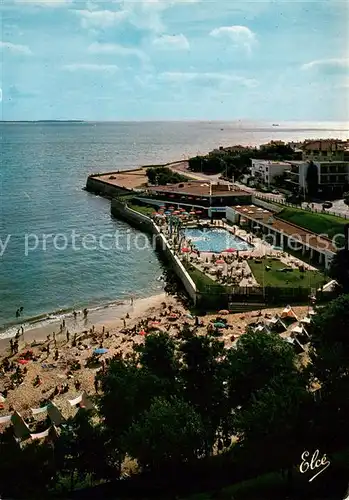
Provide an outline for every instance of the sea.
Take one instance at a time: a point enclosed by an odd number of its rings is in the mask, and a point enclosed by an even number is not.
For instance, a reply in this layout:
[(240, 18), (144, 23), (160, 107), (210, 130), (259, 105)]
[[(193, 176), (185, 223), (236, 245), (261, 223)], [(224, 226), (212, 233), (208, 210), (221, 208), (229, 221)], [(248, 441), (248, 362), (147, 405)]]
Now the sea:
[[(0, 193), (0, 338), (13, 335), (19, 324), (27, 325), (54, 321), (73, 309), (80, 310), (85, 307), (97, 309), (108, 305), (161, 293), (165, 284), (161, 279), (164, 269), (155, 252), (138, 231), (111, 216), (109, 201), (84, 191), (87, 174), (135, 168), (144, 165), (181, 160), (193, 155), (206, 153), (213, 148), (237, 144), (256, 145), (273, 140), (299, 140), (322, 137), (347, 138), (348, 123), (317, 123), (288, 122), (277, 124), (250, 121), (218, 122), (187, 121), (183, 122), (1, 122)], [(111, 245), (112, 235), (116, 236), (117, 244)], [(16, 310), (23, 308), (20, 317), (16, 318)]]

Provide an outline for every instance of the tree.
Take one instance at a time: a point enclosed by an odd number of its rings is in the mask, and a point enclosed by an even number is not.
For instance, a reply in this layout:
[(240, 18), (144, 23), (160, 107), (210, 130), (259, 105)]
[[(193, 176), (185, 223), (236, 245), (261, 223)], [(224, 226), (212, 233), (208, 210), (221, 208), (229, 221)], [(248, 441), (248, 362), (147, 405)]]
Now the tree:
[[(349, 410), (349, 295), (341, 295), (321, 310), (315, 317), (308, 330), (311, 337), (311, 358), (312, 362), (311, 371), (314, 381), (319, 389), (316, 393), (317, 397), (318, 432), (320, 440), (324, 441), (327, 447), (336, 449), (349, 444), (348, 426)], [(327, 422), (331, 422), (330, 427)]]
[(336, 280), (340, 287), (343, 293), (349, 293), (349, 250), (345, 249), (337, 251), (331, 263), (331, 268), (330, 266), (329, 274), (332, 279)]
[(173, 184), (189, 180), (186, 177), (179, 174), (166, 167), (151, 167), (146, 170), (146, 174), (148, 178), (148, 183), (155, 185), (160, 185)]
[(230, 350), (227, 357), (229, 378), (228, 386), (230, 402), (233, 408), (246, 405), (250, 402), (256, 392), (268, 386), (276, 376), (281, 377), (284, 373), (289, 374), (289, 373), (296, 374), (297, 370), (295, 366), (296, 356), (294, 349), (276, 334), (249, 332), (240, 337), (235, 350)]
[(130, 427), (124, 438), (124, 446), (132, 457), (137, 459), (143, 468), (153, 470), (169, 472), (176, 468), (180, 465), (201, 455), (204, 445), (205, 431), (202, 420), (199, 415), (190, 404), (177, 397), (173, 397), (167, 400), (163, 398), (155, 398), (149, 409), (142, 414)]
[(173, 384), (179, 369), (178, 361), (176, 357), (175, 346), (173, 339), (171, 339), (167, 333), (153, 333), (147, 335), (144, 344), (139, 346), (136, 350), (140, 353), (139, 360), (143, 368), (146, 368), (151, 374), (156, 376), (159, 378), (168, 380)]
[(110, 449), (108, 445), (108, 439), (100, 425), (94, 425), (92, 422), (92, 413), (80, 408), (75, 417), (68, 420), (65, 426), (61, 428), (61, 432), (54, 446), (55, 465), (58, 476), (55, 490), (68, 488), (72, 492), (78, 483), (84, 484), (90, 478), (89, 483), (93, 480), (108, 479), (117, 477), (120, 456), (116, 457), (114, 450)]
[(206, 337), (195, 335), (186, 337), (180, 348), (183, 358), (183, 363), (180, 374), (184, 388), (183, 395), (188, 402), (190, 402), (201, 416), (205, 425), (206, 433), (206, 445), (205, 449), (206, 455), (210, 453), (217, 438), (221, 433), (225, 434), (225, 423), (227, 412), (225, 389), (224, 383), (226, 374), (225, 354), (224, 343), (217, 340), (212, 337)]
[(310, 197), (316, 197), (318, 193), (318, 187), (319, 183), (318, 174), (318, 167), (311, 160), (308, 164), (308, 166), (306, 174), (306, 181), (307, 185), (308, 193)]

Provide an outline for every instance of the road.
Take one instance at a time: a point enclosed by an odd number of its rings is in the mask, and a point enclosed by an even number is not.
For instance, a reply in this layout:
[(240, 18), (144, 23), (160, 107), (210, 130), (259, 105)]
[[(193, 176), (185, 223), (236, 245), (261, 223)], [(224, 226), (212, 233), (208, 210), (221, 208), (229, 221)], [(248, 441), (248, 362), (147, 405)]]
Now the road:
[[(201, 180), (207, 182), (219, 182), (223, 184), (231, 184), (231, 182), (220, 179), (220, 174), (210, 175), (198, 172), (192, 172), (188, 170), (188, 165), (187, 161), (182, 163), (175, 163), (169, 166), (174, 171), (195, 180)], [(285, 197), (281, 194), (264, 193), (259, 191), (255, 188), (247, 186), (238, 182), (234, 182), (235, 185), (245, 191), (266, 197), (271, 201), (280, 202), (284, 201)], [(345, 205), (344, 200), (332, 200), (333, 206), (330, 210), (326, 210), (326, 212), (347, 218), (349, 223), (349, 206)], [(322, 211), (322, 203), (313, 203), (314, 208), (314, 212)], [(302, 208), (309, 208), (307, 202), (302, 203)]]

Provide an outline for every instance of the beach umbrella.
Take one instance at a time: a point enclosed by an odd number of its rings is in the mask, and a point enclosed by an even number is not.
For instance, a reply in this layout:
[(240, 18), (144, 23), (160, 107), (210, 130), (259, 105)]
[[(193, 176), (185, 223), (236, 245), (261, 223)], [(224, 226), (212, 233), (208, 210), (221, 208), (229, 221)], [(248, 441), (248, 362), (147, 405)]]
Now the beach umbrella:
[(160, 209), (165, 209), (166, 207), (167, 206), (162, 206), (164, 205), (160, 206)]
[(165, 210), (165, 215), (170, 215), (173, 213), (171, 211), (167, 210), (166, 212)]
[(173, 210), (176, 208), (174, 206), (170, 206), (169, 209), (169, 210)]
[(24, 359), (19, 359), (18, 362), (19, 364), (24, 365), (28, 363), (28, 360)]
[(186, 247), (184, 247), (180, 250), (184, 253), (187, 253), (191, 251), (190, 248)]
[(176, 210), (172, 213), (175, 215), (179, 215), (180, 213), (180, 211)]
[(185, 208), (181, 207), (178, 209), (181, 211), (185, 211)]
[(189, 213), (190, 215), (194, 215), (197, 213), (194, 211), (190, 211)]
[(108, 352), (108, 349), (104, 348), (98, 348), (94, 350), (93, 353), (99, 355), (104, 354)]
[(160, 322), (158, 321), (154, 321), (149, 324), (152, 326), (156, 326), (160, 325)]
[(225, 328), (226, 326), (226, 324), (222, 322), (215, 322), (214, 325), (215, 327), (220, 328)]
[(184, 211), (183, 210), (182, 215), (188, 215), (188, 212)]
[(234, 248), (229, 248), (225, 250), (225, 252), (230, 253), (236, 252), (236, 249)]
[(196, 214), (201, 214), (202, 212), (202, 210), (196, 210)]
[(222, 259), (220, 259), (216, 261), (217, 266), (218, 265), (225, 264), (225, 261)]

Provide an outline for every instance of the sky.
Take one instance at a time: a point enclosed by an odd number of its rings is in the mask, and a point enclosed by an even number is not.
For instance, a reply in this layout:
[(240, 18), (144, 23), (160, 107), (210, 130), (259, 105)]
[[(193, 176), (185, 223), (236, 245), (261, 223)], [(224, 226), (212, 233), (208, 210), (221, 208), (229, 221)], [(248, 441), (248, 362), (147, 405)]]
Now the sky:
[(349, 5), (348, 1), (314, 0), (308, 2), (277, 0), (244, 1), (228, 0), (115, 0), (107, 2), (96, 0), (2, 0), (0, 29), (1, 71), (0, 78), (1, 120), (75, 119), (80, 120), (267, 120), (340, 121), (349, 119)]

